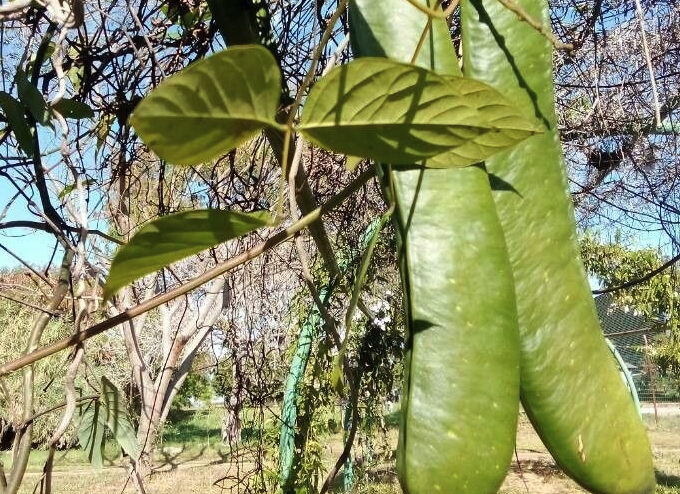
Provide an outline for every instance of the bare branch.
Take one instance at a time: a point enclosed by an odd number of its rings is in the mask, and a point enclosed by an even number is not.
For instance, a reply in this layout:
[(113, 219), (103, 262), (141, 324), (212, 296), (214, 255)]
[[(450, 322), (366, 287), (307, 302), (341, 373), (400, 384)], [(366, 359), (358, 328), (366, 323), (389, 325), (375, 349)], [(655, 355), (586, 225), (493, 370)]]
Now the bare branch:
[(119, 314), (103, 322), (90, 327), (77, 334), (51, 344), (29, 353), (25, 356), (0, 366), (0, 377), (22, 368), (46, 357), (78, 344), (120, 324), (126, 322), (198, 287), (210, 280), (246, 263), (283, 242), (291, 238), (343, 202), (373, 177), (373, 169), (363, 173), (358, 177), (347, 187), (338, 193), (334, 198), (304, 217), (294, 224), (247, 251), (219, 265), (200, 276), (168, 292), (159, 295)]

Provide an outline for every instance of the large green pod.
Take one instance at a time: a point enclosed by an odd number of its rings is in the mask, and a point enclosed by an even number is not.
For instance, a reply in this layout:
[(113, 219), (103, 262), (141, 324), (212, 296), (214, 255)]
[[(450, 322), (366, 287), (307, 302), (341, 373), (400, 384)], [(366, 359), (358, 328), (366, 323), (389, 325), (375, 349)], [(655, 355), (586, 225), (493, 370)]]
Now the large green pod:
[[(514, 290), (506, 248), (486, 173), (482, 165), (459, 169), (384, 169), (384, 190), (389, 195), (391, 180), (396, 198), (395, 224), (400, 242), (400, 262), (409, 324), (406, 363), (407, 374), (403, 399), (397, 465), (401, 486), (407, 494), (453, 493), (488, 494), (497, 491), (504, 478), (513, 452), (519, 399), (519, 357)], [(386, 56), (402, 61), (410, 61), (427, 23), (427, 16), (404, 0), (355, 0), (350, 3), (350, 27), (353, 50), (356, 56)], [(423, 41), (417, 64), (457, 76), (460, 72), (446, 25), (442, 19), (436, 19)]]
[[(515, 277), (521, 344), (521, 396), (524, 407), (535, 428), (557, 462), (567, 474), (590, 491), (607, 494), (638, 494), (654, 492), (655, 481), (650, 445), (644, 428), (603, 338), (586, 276), (579, 257), (574, 217), (556, 128), (552, 75), (552, 46), (548, 40), (496, 0), (463, 0), (462, 17), (465, 74), (492, 86), (542, 121), (546, 127), (545, 134), (533, 137), (509, 151), (498, 154), (486, 162), (488, 170), (513, 186), (516, 191), (495, 193), (496, 206), (503, 226)], [(546, 0), (515, 0), (522, 9), (549, 29), (549, 14)]]

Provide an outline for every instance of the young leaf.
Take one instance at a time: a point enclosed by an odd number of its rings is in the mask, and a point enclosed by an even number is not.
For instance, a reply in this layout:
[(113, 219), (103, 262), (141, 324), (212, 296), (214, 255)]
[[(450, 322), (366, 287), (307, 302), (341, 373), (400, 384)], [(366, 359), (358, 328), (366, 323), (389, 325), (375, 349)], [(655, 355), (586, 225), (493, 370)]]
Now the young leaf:
[(139, 103), (129, 120), (144, 142), (160, 157), (174, 164), (195, 165), (211, 160), (231, 150), (251, 138), (266, 125), (276, 125), (275, 116), (280, 94), (280, 74), (276, 61), (269, 51), (259, 46), (237, 46), (195, 63), (178, 74), (168, 78)]
[(42, 94), (28, 79), (26, 75), (23, 71), (18, 71), (15, 78), (17, 85), (18, 94), (21, 101), (29, 110), (36, 122), (46, 126), (50, 124), (51, 114), (50, 110)]
[(209, 209), (183, 212), (163, 217), (151, 222), (138, 231), (130, 241), (119, 249), (113, 260), (108, 279), (104, 288), (104, 297), (108, 298), (122, 287), (138, 278), (155, 271), (176, 261), (229, 240), (246, 234), (270, 223), (271, 217), (267, 211), (246, 213)]
[(67, 72), (66, 74), (72, 85), (75, 92), (78, 93), (80, 92), (80, 88), (85, 77), (85, 73), (84, 66), (73, 65)]
[(95, 150), (95, 156), (97, 155), (106, 142), (106, 140), (111, 130), (113, 124), (115, 120), (115, 115), (111, 114), (103, 114), (100, 118), (96, 123), (93, 129), (97, 137), (96, 145)]
[(105, 421), (108, 428), (118, 443), (127, 454), (136, 459), (138, 452), (138, 446), (135, 429), (130, 419), (123, 399), (121, 399), (121, 394), (115, 385), (109, 380), (104, 375), (101, 379), (101, 385), (102, 393), (100, 398), (105, 414)]
[(33, 139), (30, 128), (25, 118), (23, 106), (9, 94), (0, 90), (0, 105), (14, 133), (16, 139), (20, 147), (28, 157), (33, 157)]
[(312, 88), (305, 104), (300, 131), (309, 139), (324, 148), (349, 155), (360, 156), (394, 164), (408, 164), (448, 152), (456, 158), (438, 159), (439, 166), (464, 166), (483, 160), (491, 154), (518, 142), (540, 131), (534, 123), (522, 116), (493, 89), (477, 82), (458, 77), (445, 77), (426, 69), (381, 58), (362, 58), (333, 70)]
[(103, 437), (106, 424), (106, 419), (99, 400), (92, 400), (85, 405), (80, 407), (80, 422), (77, 433), (81, 449), (85, 450), (92, 466), (96, 469), (101, 469), (103, 466), (102, 456), (104, 447)]
[(93, 110), (85, 103), (70, 99), (65, 98), (60, 100), (51, 107), (61, 114), (64, 118), (79, 119), (93, 118), (95, 116)]
[[(72, 183), (65, 186), (62, 190), (58, 195), (58, 199), (63, 199), (74, 191), (77, 187), (76, 183)], [(83, 182), (83, 186), (86, 187), (96, 184), (96, 180), (92, 179), (88, 179)]]

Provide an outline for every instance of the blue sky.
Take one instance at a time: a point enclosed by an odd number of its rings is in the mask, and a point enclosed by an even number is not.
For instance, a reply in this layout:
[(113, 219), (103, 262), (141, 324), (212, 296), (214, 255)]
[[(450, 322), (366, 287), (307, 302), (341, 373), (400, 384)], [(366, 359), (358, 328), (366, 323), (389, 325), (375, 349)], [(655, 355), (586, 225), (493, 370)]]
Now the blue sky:
[[(11, 230), (0, 230), (0, 245), (14, 252), (34, 266), (39, 267), (45, 266), (48, 262), (55, 244), (54, 237), (44, 232), (38, 232), (26, 229), (13, 229)], [(37, 218), (24, 209), (24, 201), (16, 200), (3, 221), (26, 220), (35, 220)], [(0, 207), (4, 207), (6, 203), (16, 192), (13, 186), (6, 181), (0, 179)], [(0, 268), (11, 268), (20, 266), (19, 262), (0, 248)]]
[[(46, 266), (49, 261), (55, 247), (55, 237), (46, 232), (29, 229), (14, 229), (0, 230), (0, 245), (12, 251), (34, 267), (42, 268)], [(42, 157), (43, 165), (48, 168), (52, 168), (52, 177), (61, 175), (58, 168), (53, 168), (61, 162), (61, 156), (59, 152), (59, 140), (57, 134), (52, 128), (38, 126), (42, 150), (47, 150)], [(26, 200), (22, 197), (18, 197), (12, 204), (2, 222), (22, 220), (37, 221), (42, 222), (41, 218), (28, 210)], [(4, 177), (0, 177), (0, 213), (17, 192), (16, 188)], [(0, 247), (0, 269), (22, 266), (19, 262)], [(25, 191), (32, 200), (39, 204), (39, 199), (36, 194), (29, 189)], [(16, 155), (21, 152), (12, 147), (8, 155)], [(53, 196), (52, 204), (59, 205), (59, 200)], [(12, 146), (13, 139), (10, 139), (7, 145)], [(55, 262), (60, 263), (58, 255)], [(12, 177), (12, 172), (8, 172)]]

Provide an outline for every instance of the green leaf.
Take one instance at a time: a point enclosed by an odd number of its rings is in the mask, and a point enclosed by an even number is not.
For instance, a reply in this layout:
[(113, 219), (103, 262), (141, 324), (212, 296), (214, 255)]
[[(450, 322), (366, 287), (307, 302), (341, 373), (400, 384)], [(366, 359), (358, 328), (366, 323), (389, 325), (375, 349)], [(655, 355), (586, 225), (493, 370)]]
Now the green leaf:
[[(77, 185), (73, 183), (64, 187), (58, 195), (58, 199), (62, 199), (70, 194), (76, 189)], [(88, 179), (82, 182), (84, 187), (90, 186), (96, 184), (96, 180), (92, 179)]]
[(447, 157), (437, 157), (433, 165), (441, 167), (464, 166), (478, 162), (540, 131), (536, 124), (524, 117), (494, 89), (475, 81), (460, 77), (447, 77), (422, 68), (381, 58), (362, 58), (333, 70), (312, 88), (305, 104), (300, 131), (310, 140), (323, 148), (354, 156), (360, 156), (394, 164), (409, 164), (448, 152)]
[(103, 114), (97, 122), (93, 130), (97, 137), (96, 145), (95, 150), (95, 156), (97, 156), (102, 147), (106, 142), (106, 140), (109, 134), (114, 121), (115, 121), (115, 115), (111, 114)]
[(92, 400), (85, 405), (80, 407), (80, 421), (77, 433), (81, 449), (85, 451), (92, 466), (96, 469), (100, 469), (104, 466), (102, 457), (104, 446), (103, 438), (106, 421), (101, 404), (99, 400)]
[[(46, 65), (50, 62), (50, 58), (53, 54), (56, 48), (56, 44), (53, 42), (49, 42), (45, 51), (42, 61), (42, 66)], [(37, 54), (31, 54), (31, 59), (27, 62), (26, 67), (26, 73), (31, 73), (35, 65)]]
[(465, 98), (467, 103), (477, 107), (481, 116), (494, 130), (483, 134), (450, 152), (433, 157), (427, 161), (426, 166), (430, 168), (442, 168), (466, 166), (470, 164), (482, 161), (481, 156), (485, 159), (524, 140), (534, 134), (542, 132), (538, 126), (526, 126), (531, 121), (526, 116), (526, 110), (520, 110), (504, 96), (482, 82), (462, 77), (444, 76), (455, 88), (456, 94), (460, 94)]
[(129, 120), (141, 138), (158, 156), (174, 164), (195, 165), (214, 159), (231, 150), (252, 137), (267, 125), (277, 125), (275, 117), (280, 95), (280, 74), (276, 61), (269, 51), (259, 46), (237, 46), (195, 63), (178, 74), (168, 78), (139, 103)]
[(50, 110), (42, 94), (28, 79), (26, 75), (23, 71), (19, 70), (16, 74), (15, 80), (17, 84), (19, 98), (34, 118), (37, 123), (46, 126), (50, 124), (51, 114)]
[(194, 27), (199, 18), (199, 12), (198, 7), (197, 9), (193, 9), (188, 12), (182, 16), (182, 24), (185, 29), (190, 29)]
[(87, 104), (71, 99), (64, 98), (60, 100), (51, 107), (61, 114), (64, 118), (79, 119), (93, 118), (95, 116), (94, 112)]
[(129, 417), (126, 406), (121, 394), (115, 385), (105, 377), (101, 377), (101, 394), (99, 399), (93, 400), (80, 407), (80, 422), (77, 432), (81, 448), (85, 450), (93, 467), (99, 469), (103, 467), (104, 437), (105, 428), (107, 428), (125, 452), (134, 458), (138, 456), (138, 446), (135, 429)]
[(100, 399), (105, 412), (105, 419), (106, 425), (118, 443), (127, 454), (134, 458), (138, 456), (138, 446), (135, 429), (129, 417), (126, 406), (121, 394), (115, 385), (105, 377), (101, 378), (102, 393)]
[(138, 231), (128, 243), (120, 248), (113, 259), (108, 279), (104, 288), (104, 297), (107, 299), (126, 284), (179, 260), (229, 240), (246, 234), (270, 223), (271, 217), (269, 213), (264, 211), (251, 213), (245, 213), (208, 209), (183, 212), (163, 217), (151, 222)]
[(24, 116), (24, 109), (21, 103), (4, 91), (0, 91), (0, 105), (14, 133), (16, 139), (20, 147), (28, 157), (33, 157), (33, 139), (31, 130)]
[(67, 72), (67, 76), (71, 82), (73, 88), (76, 93), (80, 92), (80, 88), (83, 81), (85, 77), (84, 66), (73, 65)]
[(365, 158), (353, 156), (347, 156), (346, 161), (346, 168), (350, 171), (354, 171), (364, 159)]

